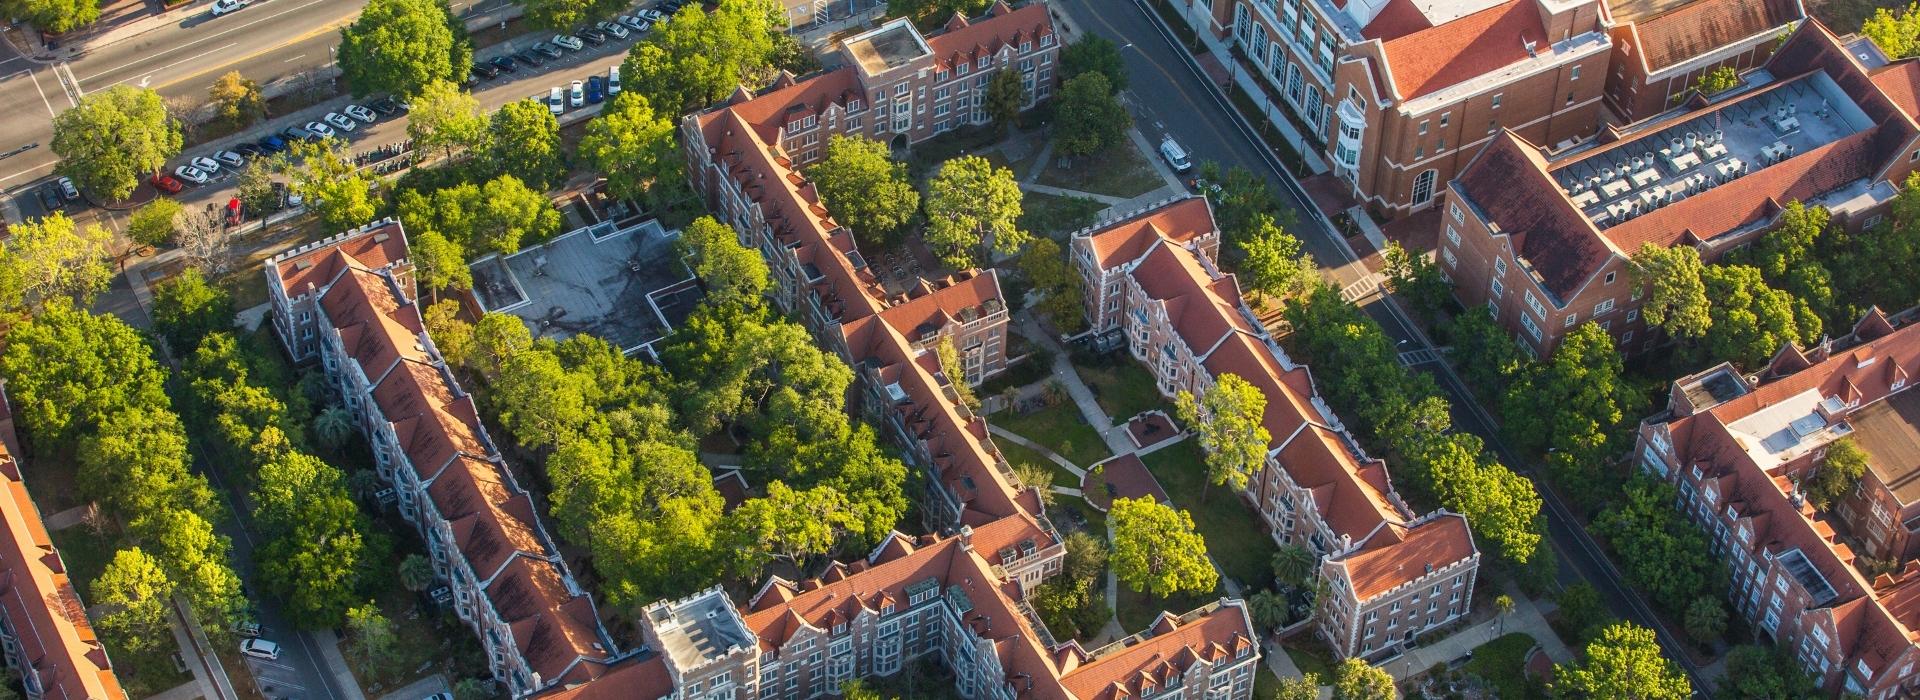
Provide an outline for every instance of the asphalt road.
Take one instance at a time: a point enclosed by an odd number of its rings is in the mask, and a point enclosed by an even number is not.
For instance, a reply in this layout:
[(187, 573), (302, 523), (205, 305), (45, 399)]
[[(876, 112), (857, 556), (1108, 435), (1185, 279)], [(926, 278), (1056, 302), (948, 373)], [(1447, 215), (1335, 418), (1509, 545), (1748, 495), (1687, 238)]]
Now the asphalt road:
[[(1115, 0), (1053, 0), (1080, 23), (1082, 31), (1096, 33), (1120, 45), (1130, 77), (1129, 95), (1136, 122), (1152, 141), (1170, 133), (1199, 161), (1213, 160), (1227, 166), (1242, 166), (1267, 178), (1284, 205), (1300, 213), (1292, 230), (1331, 281), (1345, 288), (1367, 276), (1367, 271), (1350, 257), (1335, 233), (1306, 213), (1310, 208), (1281, 183), (1281, 174), (1261, 154), (1261, 148), (1233, 123), (1224, 105), (1211, 94), (1206, 82), (1176, 52), (1180, 50), (1156, 25), (1148, 10), (1134, 3)], [(1584, 581), (1594, 586), (1616, 616), (1656, 630), (1668, 657), (1675, 659), (1695, 678), (1695, 687), (1703, 687), (1698, 667), (1679, 649), (1677, 640), (1660, 625), (1645, 601), (1622, 582), (1620, 574), (1579, 527), (1567, 504), (1535, 479), (1546, 506), (1549, 539), (1561, 564), (1558, 580), (1563, 585)], [(1504, 462), (1530, 472), (1500, 441), (1493, 422), (1458, 377), (1435, 363), (1417, 366), (1431, 373), (1454, 405), (1454, 426), (1482, 437)], [(1431, 346), (1395, 305), (1376, 294), (1361, 298), (1360, 305), (1405, 352)]]

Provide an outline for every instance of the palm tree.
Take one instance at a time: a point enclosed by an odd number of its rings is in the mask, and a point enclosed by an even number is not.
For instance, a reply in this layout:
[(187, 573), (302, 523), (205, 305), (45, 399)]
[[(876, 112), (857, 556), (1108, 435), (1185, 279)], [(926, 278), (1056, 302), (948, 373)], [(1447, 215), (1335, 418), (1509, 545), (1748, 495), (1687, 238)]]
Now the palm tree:
[(351, 436), (354, 427), (352, 414), (342, 407), (334, 406), (323, 411), (314, 418), (313, 429), (315, 437), (329, 450), (338, 450), (344, 447)]
[(1288, 585), (1298, 587), (1308, 580), (1311, 575), (1316, 559), (1312, 552), (1299, 545), (1289, 545), (1276, 552), (1271, 561), (1275, 576)]
[(410, 554), (400, 564), (398, 570), (401, 583), (407, 590), (418, 593), (425, 590), (432, 585), (435, 579), (435, 573), (430, 561), (418, 554)]
[(1504, 625), (1506, 617), (1514, 608), (1515, 604), (1512, 598), (1505, 594), (1500, 594), (1494, 601), (1494, 605), (1496, 609), (1499, 620), (1499, 625), (1500, 635), (1504, 635)]
[(1270, 590), (1263, 590), (1248, 598), (1248, 609), (1257, 628), (1263, 632), (1274, 630), (1284, 625), (1288, 614), (1288, 601), (1282, 596)]

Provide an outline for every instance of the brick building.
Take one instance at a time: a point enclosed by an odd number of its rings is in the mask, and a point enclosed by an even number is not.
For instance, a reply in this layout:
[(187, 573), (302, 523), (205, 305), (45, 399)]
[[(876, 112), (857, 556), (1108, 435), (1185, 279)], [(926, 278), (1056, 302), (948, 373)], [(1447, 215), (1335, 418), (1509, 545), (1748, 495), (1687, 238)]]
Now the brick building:
[(1436, 255), (1464, 304), (1484, 304), (1536, 354), (1549, 354), (1567, 331), (1590, 319), (1608, 330), (1627, 353), (1649, 350), (1658, 341), (1638, 316), (1643, 293), (1628, 282), (1628, 258), (1643, 245), (1695, 247), (1708, 263), (1776, 226), (1785, 203), (1796, 200), (1827, 208), (1838, 224), (1855, 230), (1875, 223), (1920, 155), (1920, 98), (1920, 62), (1905, 61), (1868, 71), (1818, 21), (1806, 21), (1764, 65), (1743, 75), (1746, 84), (1705, 105), (1702, 100), (1626, 127), (1611, 127), (1599, 142), (1550, 156), (1515, 133), (1503, 132), (1449, 185)]
[(1181, 616), (1165, 613), (1146, 631), (1089, 652), (1073, 641), (1056, 644), (999, 569), (982, 555), (997, 530), (1018, 529), (1010, 520), (1002, 520), (946, 538), (912, 538), (895, 533), (862, 560), (830, 567), (823, 577), (795, 583), (773, 577), (738, 611), (718, 588), (676, 601), (663, 601), (647, 607), (641, 620), (649, 645), (659, 649), (682, 697), (755, 699), (808, 698), (837, 694), (841, 683), (859, 677), (897, 675), (917, 659), (936, 657), (954, 677), (960, 698), (1070, 700), (1110, 700), (1154, 696), (1186, 700), (1246, 700), (1251, 697), (1260, 654), (1250, 617), (1239, 600), (1222, 600)]
[(302, 246), (266, 261), (275, 327), (295, 359), (317, 358), (372, 447), (379, 475), (394, 487), (402, 516), (419, 530), (458, 617), (472, 627), (486, 652), (492, 675), (516, 697), (589, 680), (605, 673), (618, 656), (588, 594), (580, 587), (542, 525), (532, 498), (516, 481), (478, 417), (473, 397), (461, 388), (423, 327), (405, 238), (399, 224), (389, 219)]
[(0, 538), (0, 571), (4, 571), (4, 588), (0, 590), (0, 645), (7, 666), (16, 673), (27, 700), (122, 700), (127, 697), (117, 678), (105, 648), (92, 629), (85, 606), (71, 580), (65, 564), (25, 486), (10, 406), (0, 393), (0, 476), (7, 492), (0, 499), (0, 526), (6, 534)]
[(1606, 103), (1625, 123), (1664, 113), (1686, 97), (1700, 78), (1724, 66), (1741, 71), (1760, 65), (1805, 15), (1801, 0), (1694, 0), (1677, 4), (1661, 0), (1616, 0), (1608, 4), (1612, 25), (1613, 54), (1606, 80)]
[[(1643, 471), (1673, 483), (1681, 493), (1678, 506), (1707, 532), (1715, 553), (1729, 565), (1734, 606), (1764, 636), (1780, 644), (1834, 693), (1844, 691), (1875, 700), (1920, 694), (1920, 642), (1920, 564), (1914, 563), (1914, 532), (1920, 529), (1912, 482), (1919, 472), (1920, 416), (1908, 376), (1920, 371), (1920, 325), (1913, 324), (1913, 312), (1892, 320), (1877, 310), (1870, 311), (1847, 336), (1809, 348), (1785, 347), (1764, 370), (1747, 376), (1724, 364), (1674, 382), (1666, 410), (1641, 422), (1634, 455)], [(1838, 439), (1849, 439), (1868, 454), (1869, 468), (1857, 487), (1825, 512), (1808, 503), (1800, 488), (1823, 467), (1829, 447)]]
[(1185, 13), (1219, 28), (1247, 62), (1235, 68), (1255, 74), (1323, 149), (1334, 171), (1354, 196), (1394, 217), (1427, 208), (1460, 168), (1502, 129), (1512, 129), (1537, 144), (1567, 144), (1596, 134), (1610, 46), (1602, 3), (1593, 0), (1211, 0), (1209, 8)]
[(1321, 558), (1319, 570), (1332, 590), (1319, 621), (1319, 632), (1341, 656), (1382, 657), (1423, 632), (1466, 615), (1480, 559), (1464, 517), (1441, 511), (1417, 518), (1394, 490), (1383, 461), (1369, 458), (1315, 391), (1309, 369), (1290, 360), (1244, 305), (1234, 277), (1219, 270), (1214, 257), (1219, 237), (1207, 199), (1187, 196), (1075, 233), (1070, 253), (1086, 284), (1090, 327), (1109, 345), (1122, 344), (1151, 371), (1161, 392), (1169, 397), (1181, 391), (1204, 394), (1221, 374), (1235, 374), (1258, 388), (1268, 401), (1262, 422), (1273, 438), (1265, 468), (1253, 476), (1243, 494), (1260, 515), (1275, 543), (1305, 546)]

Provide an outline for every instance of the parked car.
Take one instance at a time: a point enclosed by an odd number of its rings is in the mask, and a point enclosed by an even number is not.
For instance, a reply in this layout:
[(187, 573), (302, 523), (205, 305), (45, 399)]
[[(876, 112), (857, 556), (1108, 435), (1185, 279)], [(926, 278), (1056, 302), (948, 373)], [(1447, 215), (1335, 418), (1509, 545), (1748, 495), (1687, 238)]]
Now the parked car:
[(471, 73), (481, 79), (491, 79), (497, 77), (500, 71), (491, 66), (484, 63), (480, 63), (472, 66)]
[[(289, 126), (282, 133), (287, 140), (316, 140), (324, 137), (323, 136), (305, 127), (299, 126)], [(309, 127), (318, 123), (310, 122)]]
[(183, 184), (176, 179), (163, 173), (155, 173), (149, 178), (149, 183), (161, 192), (169, 194), (179, 194), (184, 188)]
[(212, 16), (216, 17), (240, 10), (249, 5), (252, 0), (215, 0), (211, 8), (211, 12)]
[(60, 197), (59, 186), (51, 181), (34, 189), (36, 198), (45, 212), (50, 214), (61, 209), (63, 205)]
[(244, 638), (256, 638), (261, 636), (262, 632), (262, 628), (257, 622), (250, 620), (241, 620), (234, 623), (233, 631)]
[(210, 157), (204, 156), (190, 158), (189, 164), (210, 176), (216, 174), (221, 170), (221, 166), (219, 162)]
[(595, 75), (589, 77), (586, 82), (586, 98), (588, 103), (598, 104), (604, 100), (605, 92), (604, 84), (606, 80), (601, 76)]
[(351, 132), (358, 128), (358, 123), (354, 120), (344, 115), (337, 113), (328, 113), (323, 119), (328, 124), (343, 132)]
[(370, 124), (377, 121), (378, 117), (373, 110), (361, 105), (348, 105), (341, 110), (346, 115), (361, 122)]
[(55, 181), (59, 188), (62, 198), (66, 201), (73, 201), (80, 199), (80, 194), (73, 180), (69, 177), (62, 176)]
[(255, 144), (249, 143), (241, 143), (232, 147), (233, 151), (237, 152), (244, 157), (249, 159), (257, 157), (265, 153), (264, 149)]
[(583, 106), (585, 97), (583, 80), (573, 80), (570, 84), (568, 96), (569, 106), (577, 108)]
[(518, 52), (514, 56), (517, 61), (528, 66), (538, 66), (544, 64), (544, 58), (535, 52), (529, 49)]
[(372, 109), (382, 115), (390, 116), (400, 111), (400, 107), (391, 97), (384, 97), (371, 102), (369, 105)]
[(597, 46), (605, 44), (608, 40), (608, 36), (599, 30), (591, 27), (585, 27), (576, 32), (576, 35)]
[(503, 55), (490, 59), (487, 63), (493, 67), (504, 73), (515, 71), (515, 61), (511, 56)]
[(558, 34), (553, 37), (552, 42), (553, 44), (570, 51), (579, 51), (585, 46), (579, 37), (562, 34)]
[[(536, 43), (529, 49), (544, 56), (551, 60), (560, 58), (562, 54), (561, 50), (551, 43), (542, 41)], [(561, 37), (555, 36), (556, 40)]]
[(440, 692), (429, 696), (423, 700), (453, 700), (453, 694), (449, 692)]
[(620, 69), (619, 65), (609, 66), (607, 81), (607, 94), (609, 97), (619, 94), (621, 90)]
[(332, 138), (336, 136), (335, 130), (327, 124), (317, 121), (313, 121), (306, 124), (304, 128), (310, 133), (315, 134), (317, 138)]
[(1187, 152), (1169, 135), (1161, 143), (1158, 149), (1160, 154), (1167, 163), (1171, 167), (1177, 172), (1183, 173), (1191, 169), (1192, 164)]
[(261, 659), (274, 660), (280, 656), (280, 648), (277, 643), (259, 638), (247, 638), (240, 643), (240, 651), (245, 655)]
[(199, 185), (203, 185), (210, 181), (209, 175), (204, 171), (191, 165), (183, 165), (177, 167), (174, 172), (176, 177), (184, 181)]
[(566, 100), (563, 92), (563, 88), (557, 86), (552, 88), (547, 100), (547, 103), (552, 113), (556, 115), (564, 113), (566, 106)]
[(245, 165), (246, 161), (245, 157), (233, 150), (223, 150), (215, 153), (212, 157), (224, 166), (231, 168), (237, 168)]
[(650, 23), (638, 17), (631, 15), (621, 15), (616, 19), (619, 23), (636, 32), (646, 32), (650, 27)]
[(660, 10), (653, 8), (648, 8), (640, 11), (638, 16), (650, 23), (657, 24), (662, 22), (665, 16)]
[(258, 146), (263, 153), (273, 154), (282, 152), (287, 150), (287, 141), (283, 136), (270, 134), (259, 141)]
[(611, 21), (602, 21), (594, 25), (601, 31), (615, 38), (624, 39), (628, 37), (630, 33), (627, 27)]

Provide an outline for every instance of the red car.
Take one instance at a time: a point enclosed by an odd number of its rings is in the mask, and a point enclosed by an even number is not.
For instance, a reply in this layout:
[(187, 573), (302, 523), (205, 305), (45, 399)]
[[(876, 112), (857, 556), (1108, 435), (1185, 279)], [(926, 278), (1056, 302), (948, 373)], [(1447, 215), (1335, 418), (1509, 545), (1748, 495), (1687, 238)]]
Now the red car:
[(163, 174), (156, 173), (149, 180), (150, 184), (162, 192), (169, 194), (179, 194), (184, 188), (183, 184), (173, 177)]

